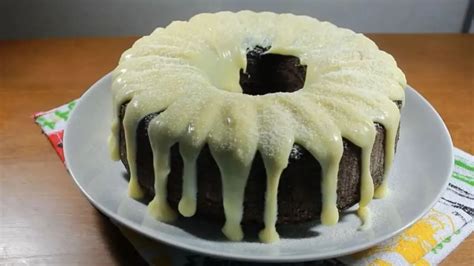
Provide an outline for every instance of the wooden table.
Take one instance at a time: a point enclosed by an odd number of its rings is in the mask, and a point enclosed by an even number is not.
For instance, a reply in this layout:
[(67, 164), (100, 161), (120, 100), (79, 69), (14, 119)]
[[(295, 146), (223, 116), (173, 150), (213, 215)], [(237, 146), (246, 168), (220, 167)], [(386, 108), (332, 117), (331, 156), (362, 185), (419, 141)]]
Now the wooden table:
[[(96, 265), (121, 264), (128, 265), (144, 263), (128, 242), (108, 219), (97, 212), (75, 186), (46, 139), (32, 120), (32, 114), (38, 111), (48, 110), (78, 97), (99, 78), (114, 68), (121, 53), (135, 41), (136, 37), (120, 38), (63, 39), (18, 41), (0, 41), (0, 263), (37, 264), (73, 264)], [(457, 35), (370, 35), (382, 48), (392, 54), (406, 74), (409, 83), (425, 96), (442, 116), (450, 130), (455, 146), (474, 154), (474, 120), (473, 91), (474, 35)], [(474, 236), (470, 235), (445, 261), (444, 265), (460, 265), (474, 262)]]

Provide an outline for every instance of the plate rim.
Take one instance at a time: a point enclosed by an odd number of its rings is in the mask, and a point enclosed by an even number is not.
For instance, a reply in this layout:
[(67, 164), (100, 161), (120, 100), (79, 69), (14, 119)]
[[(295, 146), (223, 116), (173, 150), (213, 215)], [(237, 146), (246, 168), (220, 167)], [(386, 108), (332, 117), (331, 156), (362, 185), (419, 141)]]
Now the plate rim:
[(245, 256), (230, 252), (213, 252), (213, 250), (199, 247), (174, 240), (161, 237), (157, 237), (154, 233), (156, 230), (144, 227), (114, 213), (99, 203), (81, 186), (72, 169), (70, 168), (69, 151), (67, 143), (69, 138), (68, 130), (74, 119), (76, 111), (82, 104), (85, 98), (95, 90), (100, 89), (100, 83), (107, 82), (107, 79), (111, 79), (112, 72), (109, 72), (91, 85), (78, 99), (75, 107), (71, 113), (67, 124), (64, 130), (63, 142), (64, 144), (64, 162), (69, 174), (73, 180), (75, 184), (90, 203), (102, 213), (117, 223), (147, 237), (166, 245), (212, 257), (237, 260), (241, 261), (264, 262), (297, 262), (333, 258), (351, 254), (370, 248), (400, 233), (412, 225), (424, 216), (436, 203), (446, 189), (449, 182), (449, 178), (453, 168), (454, 163), (452, 138), (447, 127), (445, 122), (436, 110), (423, 95), (409, 85), (404, 90), (410, 90), (423, 102), (441, 123), (443, 131), (447, 137), (448, 143), (450, 148), (448, 156), (451, 160), (443, 185), (432, 202), (425, 207), (414, 219), (391, 233), (376, 238), (364, 244), (357, 246), (357, 248), (347, 248), (337, 252), (327, 253), (318, 255), (317, 253), (290, 255), (279, 256), (281, 257), (267, 255), (259, 256)]

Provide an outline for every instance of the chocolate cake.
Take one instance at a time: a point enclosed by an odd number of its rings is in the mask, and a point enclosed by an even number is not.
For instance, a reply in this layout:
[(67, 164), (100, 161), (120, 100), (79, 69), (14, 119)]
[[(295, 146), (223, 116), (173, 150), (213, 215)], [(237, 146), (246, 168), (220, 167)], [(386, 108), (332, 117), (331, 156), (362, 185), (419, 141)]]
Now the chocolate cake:
[[(278, 199), (278, 223), (284, 224), (302, 222), (314, 219), (318, 219), (321, 211), (321, 178), (320, 174), (321, 170), (319, 163), (302, 146), (294, 145), (293, 150), (289, 158), (289, 164), (282, 175), (279, 188)], [(203, 216), (220, 220), (224, 219), (222, 203), (222, 190), (219, 170), (207, 147), (202, 150), (197, 164), (198, 178), (197, 212)], [(360, 198), (360, 148), (344, 139), (344, 150), (338, 175), (337, 205), (339, 210), (344, 210), (356, 204)], [(243, 222), (262, 223), (264, 193), (266, 189), (265, 170), (261, 157), (258, 153), (254, 160), (247, 185), (245, 195)], [(153, 154), (148, 139), (147, 129), (148, 123), (158, 114), (151, 114), (141, 120), (137, 133), (137, 160), (139, 183), (144, 188), (149, 198), (154, 196)], [(168, 199), (175, 210), (182, 194), (182, 160), (178, 151), (178, 146), (173, 146), (171, 153), (171, 170), (167, 188), (169, 192)], [(383, 177), (384, 151), (384, 128), (376, 123), (377, 136), (371, 158), (371, 173), (376, 189), (380, 184)], [(120, 130), (120, 159), (128, 170), (123, 128)], [(126, 105), (121, 108), (121, 117), (123, 117)], [(315, 177), (312, 173), (317, 173)]]
[(273, 242), (279, 239), (275, 224), (293, 224), (320, 218), (322, 224), (331, 225), (337, 223), (340, 211), (359, 203), (358, 213), (364, 226), (368, 220), (368, 205), (373, 197), (383, 197), (387, 184), (387, 174), (392, 163), (398, 137), (400, 113), (404, 98), (405, 77), (391, 56), (379, 50), (376, 45), (364, 36), (312, 18), (287, 14), (243, 12), (238, 13), (224, 12), (194, 16), (189, 22), (175, 22), (165, 28), (159, 28), (149, 36), (142, 38), (124, 53), (114, 74), (113, 88), (115, 117), (109, 142), (112, 158), (121, 160), (130, 174), (129, 195), (134, 198), (149, 197), (149, 213), (158, 220), (167, 222), (177, 218), (177, 212), (186, 217), (199, 216), (205, 219), (224, 220), (223, 233), (231, 240), (242, 240), (241, 224), (264, 224), (259, 236), (263, 242)]
[[(321, 211), (321, 167), (317, 160), (303, 147), (295, 144), (289, 158), (289, 165), (282, 174), (279, 187), (278, 200), (278, 223), (297, 223), (319, 218)], [(247, 53), (247, 72), (241, 71), (240, 78), (240, 83), (245, 94), (260, 95), (279, 91), (290, 92), (300, 89), (304, 85), (306, 67), (301, 65), (298, 58), (291, 56), (286, 56), (269, 54), (263, 55), (269, 48), (256, 47)], [(201, 152), (197, 161), (198, 175), (197, 213), (204, 217), (224, 220), (222, 201), (222, 188), (219, 170), (207, 146)], [(340, 163), (338, 175), (337, 204), (339, 210), (344, 210), (356, 204), (360, 199), (360, 148), (344, 138), (344, 152)], [(243, 222), (263, 223), (264, 195), (266, 188), (266, 172), (260, 155), (258, 152), (252, 164), (245, 193)], [(146, 115), (140, 122), (137, 131), (137, 156), (138, 182), (143, 187), (150, 198), (154, 196), (154, 181), (153, 156), (148, 137), (148, 123), (160, 113)], [(175, 210), (182, 195), (182, 174), (183, 164), (177, 143), (171, 150), (171, 170), (168, 183), (168, 199)], [(375, 187), (379, 186), (383, 178), (384, 168), (384, 145), (385, 131), (382, 125), (376, 123), (377, 135), (371, 156), (371, 174)], [(120, 158), (124, 165), (128, 168), (123, 126), (120, 130)], [(127, 104), (122, 104), (120, 112), (120, 121), (123, 120)], [(274, 91), (267, 91), (270, 87)], [(402, 103), (396, 102), (399, 107)]]

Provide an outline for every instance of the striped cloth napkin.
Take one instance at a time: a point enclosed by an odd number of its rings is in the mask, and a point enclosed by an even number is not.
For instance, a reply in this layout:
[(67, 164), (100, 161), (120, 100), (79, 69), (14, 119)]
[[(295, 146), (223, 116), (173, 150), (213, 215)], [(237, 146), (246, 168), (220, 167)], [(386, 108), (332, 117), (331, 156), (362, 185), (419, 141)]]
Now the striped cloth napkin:
[[(474, 229), (473, 219), (474, 215), (474, 157), (454, 147), (455, 167), (446, 190), (440, 199), (429, 212), (412, 226), (400, 234), (370, 249), (348, 256), (328, 260), (299, 263), (294, 263), (291, 265), (341, 265), (345, 264), (358, 265), (435, 265), (439, 263), (459, 245)], [(198, 255), (164, 245), (154, 241), (124, 227), (118, 226), (121, 231), (128, 239), (146, 261), (152, 265), (249, 265), (249, 263), (219, 259)], [(34, 115), (35, 122), (40, 126), (43, 132), (48, 138), (61, 159), (64, 161), (62, 145), (63, 132), (69, 116), (75, 105), (76, 101), (71, 102), (46, 112), (41, 112)], [(250, 265), (259, 265), (259, 263), (250, 263)]]

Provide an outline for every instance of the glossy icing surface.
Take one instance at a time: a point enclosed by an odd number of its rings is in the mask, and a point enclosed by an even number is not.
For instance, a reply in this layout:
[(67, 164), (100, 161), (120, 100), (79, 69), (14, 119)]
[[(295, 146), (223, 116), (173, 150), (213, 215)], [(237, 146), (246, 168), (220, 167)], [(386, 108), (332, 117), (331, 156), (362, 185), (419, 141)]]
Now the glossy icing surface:
[[(273, 242), (279, 239), (275, 225), (277, 218), (277, 197), (279, 178), (288, 163), (288, 158), (294, 143), (304, 146), (319, 162), (322, 168), (322, 223), (330, 226), (338, 222), (339, 214), (336, 206), (337, 175), (343, 150), (343, 137), (361, 148), (361, 196), (358, 212), (367, 227), (368, 205), (374, 195), (382, 197), (386, 188), (386, 177), (379, 190), (375, 191), (370, 172), (370, 157), (376, 133), (374, 122), (382, 124), (386, 130), (385, 149), (385, 174), (389, 171), (393, 159), (396, 135), (401, 117), (395, 101), (404, 101), (405, 77), (392, 57), (379, 49), (372, 41), (364, 36), (309, 17), (289, 14), (259, 13), (243, 11), (237, 13), (225, 12), (197, 15), (188, 22), (177, 21), (164, 28), (158, 28), (150, 35), (142, 38), (123, 54), (115, 71), (112, 87), (115, 117), (109, 142), (112, 158), (118, 159), (118, 112), (122, 104), (129, 101), (123, 122), (130, 172), (129, 195), (135, 198), (143, 197), (143, 192), (137, 182), (136, 155), (136, 129), (141, 119), (150, 113), (161, 112), (149, 125), (148, 132), (154, 158), (155, 188), (156, 195), (149, 205), (150, 214), (162, 221), (172, 221), (178, 214), (168, 206), (166, 186), (170, 169), (169, 154), (172, 145), (178, 142), (183, 162), (183, 193), (178, 210), (185, 217), (193, 216), (196, 211), (196, 160), (203, 145), (208, 144), (221, 173), (224, 211), (226, 219), (222, 231), (231, 240), (242, 240), (243, 234), (240, 223), (242, 217), (245, 186), (253, 159), (258, 150), (261, 154), (266, 170), (267, 188), (265, 197), (264, 228), (259, 235), (262, 242)], [(257, 46), (271, 47), (266, 53), (297, 56), (307, 66), (305, 83), (302, 89), (291, 93), (271, 93), (263, 95), (243, 95), (239, 82), (239, 71), (246, 68), (246, 53)]]

